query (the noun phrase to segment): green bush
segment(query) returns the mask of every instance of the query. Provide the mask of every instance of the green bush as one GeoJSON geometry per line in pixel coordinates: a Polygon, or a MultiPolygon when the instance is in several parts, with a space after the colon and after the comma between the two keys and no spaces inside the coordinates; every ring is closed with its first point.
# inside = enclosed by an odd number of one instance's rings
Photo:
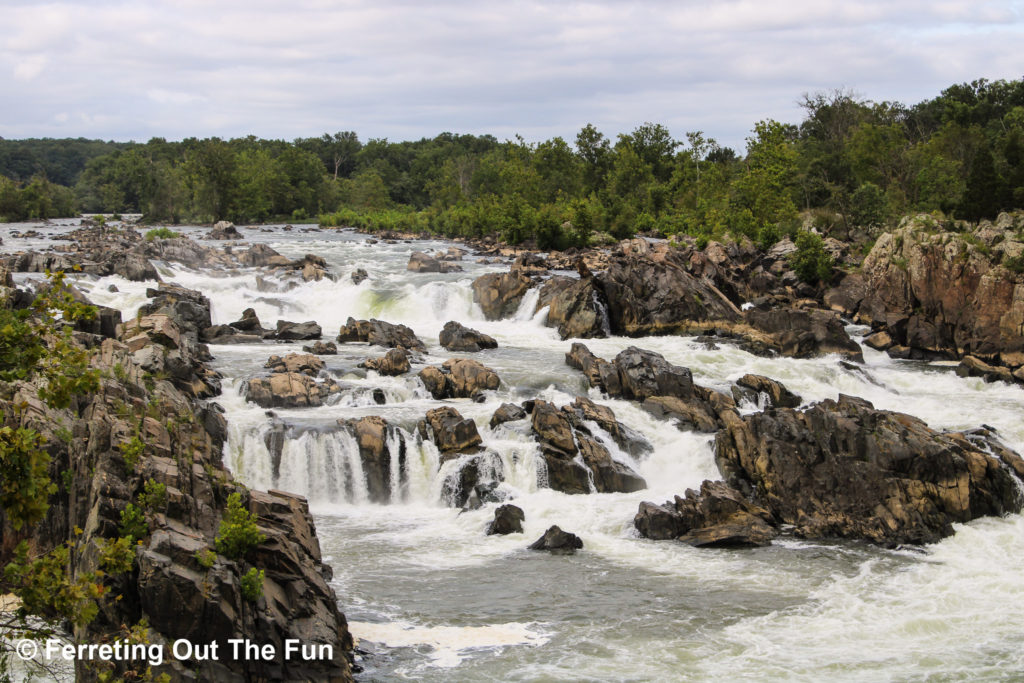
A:
{"type": "Polygon", "coordinates": [[[135,540],[141,540],[149,534],[149,527],[142,509],[130,503],[120,512],[120,517],[121,521],[119,529],[121,537],[129,537],[135,540]]]}
{"type": "Polygon", "coordinates": [[[144,485],[144,492],[138,496],[138,501],[141,506],[148,511],[162,511],[166,504],[166,486],[150,478],[144,485]]]}
{"type": "Polygon", "coordinates": [[[148,231],[145,235],[145,240],[152,241],[155,239],[172,239],[181,237],[181,234],[166,227],[159,227],[148,231]]]}
{"type": "Polygon", "coordinates": [[[21,427],[15,428],[6,425],[0,428],[0,504],[14,529],[19,531],[24,524],[34,524],[43,518],[48,508],[48,496],[57,490],[49,477],[50,456],[42,447],[47,439],[34,430],[21,427]]]}
{"type": "Polygon", "coordinates": [[[130,440],[120,443],[118,447],[121,452],[127,471],[130,472],[134,471],[135,467],[145,450],[145,445],[136,434],[130,440]]]}
{"type": "Polygon", "coordinates": [[[216,560],[216,553],[208,548],[195,553],[195,558],[202,567],[209,570],[214,564],[216,560]]]}
{"type": "Polygon", "coordinates": [[[260,531],[256,523],[256,517],[243,507],[240,493],[233,493],[228,496],[227,510],[219,528],[219,532],[215,540],[215,545],[217,552],[231,559],[239,559],[243,557],[252,549],[266,540],[266,536],[260,531]]]}
{"type": "Polygon", "coordinates": [[[242,596],[249,602],[256,602],[263,594],[263,586],[265,574],[264,570],[258,570],[254,567],[249,569],[247,573],[242,576],[240,580],[240,587],[242,596]]]}
{"type": "Polygon", "coordinates": [[[791,265],[800,279],[807,283],[814,284],[820,281],[828,281],[831,277],[833,265],[833,258],[825,251],[822,238],[817,234],[807,231],[801,231],[797,236],[795,242],[797,249],[790,258],[791,265]]]}

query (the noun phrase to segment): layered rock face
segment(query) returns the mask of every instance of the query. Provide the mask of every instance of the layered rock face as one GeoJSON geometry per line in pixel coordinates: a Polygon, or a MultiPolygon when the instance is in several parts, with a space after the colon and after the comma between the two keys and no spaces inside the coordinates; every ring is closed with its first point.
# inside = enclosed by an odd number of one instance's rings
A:
{"type": "Polygon", "coordinates": [[[1024,366],[1024,275],[1016,265],[1024,255],[1024,245],[1018,235],[1022,217],[1003,214],[995,224],[984,222],[971,233],[940,231],[929,216],[907,219],[899,230],[881,235],[866,258],[861,272],[846,276],[836,289],[827,292],[825,300],[833,309],[871,326],[876,335],[867,341],[897,357],[957,359],[972,355],[990,364],[1006,366],[1012,370],[1024,366]]]}
{"type": "Polygon", "coordinates": [[[796,533],[806,537],[841,537],[860,538],[886,545],[934,542],[952,533],[952,524],[966,522],[984,515],[1000,515],[1021,510],[1021,499],[1014,477],[993,453],[1001,452],[977,436],[974,441],[959,433],[939,434],[918,419],[904,414],[878,410],[865,400],[841,395],[838,401],[825,400],[805,410],[777,409],[750,415],[717,433],[715,445],[716,461],[727,482],[768,509],[778,522],[795,525],[796,533]]]}
{"type": "MultiPolygon", "coordinates": [[[[98,643],[125,637],[125,629],[146,620],[146,638],[167,648],[178,638],[197,643],[217,643],[222,654],[232,652],[227,639],[244,638],[273,645],[283,654],[286,639],[329,648],[324,659],[248,661],[222,656],[217,660],[179,662],[170,655],[152,674],[168,674],[172,680],[352,680],[348,657],[353,643],[333,589],[328,585],[331,569],[322,563],[314,524],[304,498],[280,492],[250,492],[235,482],[220,461],[227,427],[218,405],[195,400],[193,382],[173,373],[167,380],[148,368],[149,359],[171,355],[197,379],[209,375],[199,356],[184,353],[208,312],[198,300],[164,290],[155,293],[152,312],[121,327],[115,339],[79,334],[78,339],[98,350],[92,362],[103,374],[98,392],[75,397],[68,410],[51,409],[39,401],[35,384],[12,384],[0,408],[9,426],[28,426],[44,433],[52,460],[50,478],[67,484],[52,500],[47,516],[32,532],[33,549],[42,553],[70,539],[76,544],[68,568],[72,578],[99,569],[99,544],[122,535],[123,513],[130,504],[145,511],[146,532],[138,535],[130,571],[109,578],[110,594],[98,600],[99,612],[92,621],[73,630],[77,642],[98,643]],[[214,552],[227,499],[238,493],[244,509],[254,514],[265,540],[236,560],[214,552]],[[255,599],[242,588],[242,577],[249,566],[263,570],[262,595],[255,599]],[[163,485],[163,500],[142,502],[146,486],[163,485]]],[[[76,678],[95,681],[103,671],[78,661],[76,678]]],[[[13,530],[0,515],[6,547],[30,532],[13,530]]],[[[125,663],[115,663],[111,674],[129,677],[125,663]]]]}
{"type": "Polygon", "coordinates": [[[512,316],[530,287],[540,287],[538,307],[549,306],[547,325],[557,328],[562,339],[605,337],[610,335],[637,336],[677,334],[710,334],[738,339],[748,351],[805,358],[834,352],[856,361],[862,359],[859,346],[851,340],[835,312],[819,308],[813,300],[799,297],[816,293],[785,270],[787,252],[761,254],[748,243],[726,246],[716,243],[701,251],[661,243],[652,245],[643,240],[629,240],[612,252],[605,271],[594,274],[580,262],[580,279],[556,275],[543,282],[514,267],[508,274],[486,274],[473,282],[474,296],[489,319],[512,316]],[[737,306],[749,297],[759,304],[746,312],[737,306]],[[772,274],[785,274],[786,285],[772,274]]]}

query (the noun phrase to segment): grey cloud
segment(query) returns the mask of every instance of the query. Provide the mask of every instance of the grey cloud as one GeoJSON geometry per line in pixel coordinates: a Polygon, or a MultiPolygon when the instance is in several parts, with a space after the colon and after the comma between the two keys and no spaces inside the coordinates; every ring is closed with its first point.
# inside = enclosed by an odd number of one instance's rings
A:
{"type": "Polygon", "coordinates": [[[850,86],[870,99],[916,102],[955,82],[977,78],[1021,78],[1017,48],[1023,31],[1017,2],[996,2],[764,1],[685,2],[397,2],[228,0],[211,3],[186,0],[157,3],[63,2],[52,4],[16,3],[0,9],[6,37],[0,37],[0,89],[8,95],[0,135],[7,137],[83,135],[115,139],[255,134],[288,139],[342,129],[356,130],[362,137],[417,138],[448,130],[542,139],[556,135],[571,139],[583,124],[592,122],[612,137],[645,121],[662,122],[679,137],[697,128],[738,149],[755,121],[767,117],[796,122],[801,93],[850,86]]]}

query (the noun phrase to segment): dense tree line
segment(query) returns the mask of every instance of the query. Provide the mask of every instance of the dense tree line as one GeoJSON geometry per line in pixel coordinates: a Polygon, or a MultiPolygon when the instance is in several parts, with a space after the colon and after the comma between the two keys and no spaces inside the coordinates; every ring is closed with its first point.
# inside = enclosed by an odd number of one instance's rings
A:
{"type": "MultiPolygon", "coordinates": [[[[169,222],[227,219],[242,222],[321,217],[322,223],[432,231],[448,235],[477,236],[496,233],[511,243],[534,238],[541,247],[580,244],[648,231],[710,235],[726,232],[747,235],[766,243],[794,230],[799,212],[813,209],[822,223],[879,224],[910,211],[933,211],[974,221],[1024,204],[1024,81],[981,81],[949,87],[937,97],[910,107],[891,102],[874,103],[842,91],[804,96],[805,119],[798,125],[769,120],[755,123],[742,156],[694,130],[677,139],[661,124],[646,123],[612,140],[588,124],[570,142],[558,137],[540,143],[447,133],[415,141],[360,140],[353,131],[286,142],[253,138],[168,141],[157,138],[143,144],[128,144],[88,160],[73,186],[78,207],[86,211],[143,212],[149,220],[169,222]]],[[[23,192],[41,177],[3,186],[5,193],[23,192]]]]}

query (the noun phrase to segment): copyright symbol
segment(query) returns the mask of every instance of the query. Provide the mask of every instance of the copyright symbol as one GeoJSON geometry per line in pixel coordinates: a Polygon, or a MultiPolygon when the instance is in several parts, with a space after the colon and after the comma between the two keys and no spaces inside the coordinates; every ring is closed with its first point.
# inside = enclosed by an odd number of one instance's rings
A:
{"type": "Polygon", "coordinates": [[[35,658],[38,653],[38,644],[33,640],[25,639],[18,642],[15,649],[17,656],[23,660],[30,660],[35,658]]]}

